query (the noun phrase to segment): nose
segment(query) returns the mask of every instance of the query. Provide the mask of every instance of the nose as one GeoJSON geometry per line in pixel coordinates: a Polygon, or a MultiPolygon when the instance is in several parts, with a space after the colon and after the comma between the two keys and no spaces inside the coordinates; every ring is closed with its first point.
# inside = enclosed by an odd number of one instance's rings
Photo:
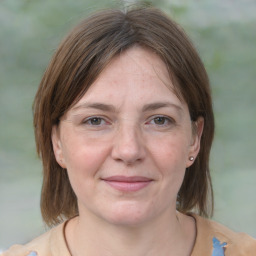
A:
{"type": "Polygon", "coordinates": [[[114,160],[121,161],[127,165],[131,165],[138,162],[142,161],[144,159],[146,151],[145,150],[145,146],[142,134],[140,130],[140,128],[135,125],[122,125],[118,130],[114,139],[113,144],[112,153],[112,157],[114,160]]]}

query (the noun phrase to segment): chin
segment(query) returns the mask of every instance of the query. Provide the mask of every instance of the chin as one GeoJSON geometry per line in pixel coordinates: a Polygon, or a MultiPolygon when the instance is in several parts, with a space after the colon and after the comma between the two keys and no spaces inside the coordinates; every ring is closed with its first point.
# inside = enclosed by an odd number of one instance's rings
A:
{"type": "Polygon", "coordinates": [[[131,228],[139,227],[146,223],[149,218],[146,218],[142,216],[130,216],[132,215],[127,216],[121,215],[123,216],[114,216],[112,219],[111,217],[107,219],[108,223],[109,223],[116,226],[131,228]]]}
{"type": "Polygon", "coordinates": [[[114,225],[130,227],[137,227],[148,221],[153,217],[150,213],[151,211],[146,207],[139,206],[133,203],[122,203],[121,205],[117,205],[112,208],[109,212],[109,213],[104,216],[101,216],[108,222],[114,225]]]}

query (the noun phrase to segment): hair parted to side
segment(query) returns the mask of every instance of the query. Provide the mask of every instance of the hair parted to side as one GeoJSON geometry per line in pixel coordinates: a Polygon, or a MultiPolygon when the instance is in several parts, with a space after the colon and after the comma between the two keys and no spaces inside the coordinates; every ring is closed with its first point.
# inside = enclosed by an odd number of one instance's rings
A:
{"type": "Polygon", "coordinates": [[[200,117],[204,117],[204,129],[201,141],[201,149],[194,163],[187,171],[177,199],[177,207],[179,211],[186,213],[193,210],[204,216],[212,215],[213,203],[213,195],[209,167],[209,156],[214,133],[214,120],[209,82],[204,66],[192,44],[182,29],[166,15],[158,9],[150,7],[134,7],[124,12],[114,9],[97,12],[84,20],[72,30],[60,45],[46,70],[38,89],[33,106],[35,136],[38,154],[42,158],[43,168],[43,182],[41,196],[41,210],[44,221],[49,226],[56,225],[64,219],[72,217],[78,214],[77,200],[68,179],[67,171],[59,166],[55,159],[51,139],[52,127],[58,124],[60,119],[84,94],[111,60],[116,56],[134,45],[139,45],[155,52],[165,63],[172,79],[178,96],[187,103],[192,121],[196,121],[200,117]]]}

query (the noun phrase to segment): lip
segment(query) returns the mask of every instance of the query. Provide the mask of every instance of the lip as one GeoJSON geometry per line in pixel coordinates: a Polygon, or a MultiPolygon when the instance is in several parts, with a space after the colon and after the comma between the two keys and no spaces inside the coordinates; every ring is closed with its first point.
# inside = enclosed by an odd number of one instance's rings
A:
{"type": "Polygon", "coordinates": [[[110,186],[115,189],[120,191],[127,192],[133,192],[138,191],[148,186],[153,180],[149,178],[141,176],[110,176],[112,177],[103,178],[102,180],[110,186]]]}

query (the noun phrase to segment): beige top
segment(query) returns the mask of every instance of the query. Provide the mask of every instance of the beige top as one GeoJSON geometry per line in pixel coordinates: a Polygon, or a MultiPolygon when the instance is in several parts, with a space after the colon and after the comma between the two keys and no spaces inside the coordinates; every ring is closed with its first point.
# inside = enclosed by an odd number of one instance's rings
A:
{"type": "MultiPolygon", "coordinates": [[[[244,233],[237,233],[220,224],[210,220],[205,219],[197,215],[190,214],[196,219],[197,235],[193,251],[191,256],[221,256],[224,254],[217,254],[217,250],[213,255],[213,237],[217,238],[222,243],[226,242],[227,244],[224,256],[256,256],[256,240],[244,233]]],[[[33,251],[37,252],[37,256],[71,256],[66,243],[64,234],[65,224],[68,222],[64,222],[56,227],[25,245],[14,245],[7,251],[0,255],[1,256],[26,256],[33,251]]]]}

